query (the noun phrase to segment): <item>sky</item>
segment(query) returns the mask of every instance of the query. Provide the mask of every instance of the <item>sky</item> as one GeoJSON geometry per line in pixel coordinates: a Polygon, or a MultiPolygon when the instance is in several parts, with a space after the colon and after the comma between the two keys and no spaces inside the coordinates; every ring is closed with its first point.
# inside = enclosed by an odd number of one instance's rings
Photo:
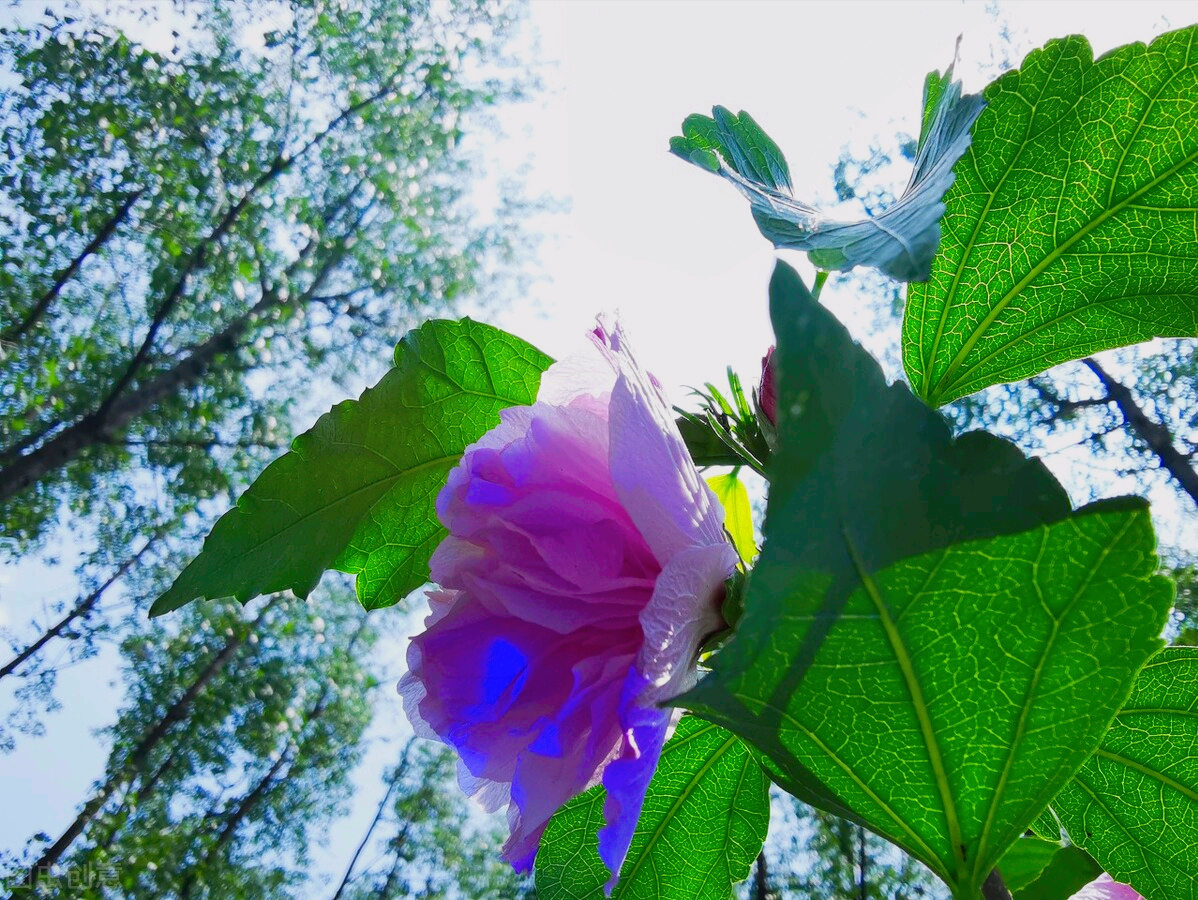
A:
{"type": "MultiPolygon", "coordinates": [[[[715,104],[749,111],[787,155],[797,198],[810,200],[832,196],[832,165],[848,142],[901,131],[916,135],[925,74],[953,62],[956,40],[961,37],[957,73],[968,92],[982,89],[1006,52],[1016,59],[1054,37],[1084,32],[1098,53],[1198,20],[1198,3],[1054,3],[872,2],[603,2],[551,0],[532,4],[545,55],[562,61],[549,83],[554,91],[528,149],[536,155],[535,173],[555,192],[573,200],[558,251],[545,253],[544,262],[553,281],[536,295],[550,315],[538,320],[522,305],[498,320],[557,356],[599,310],[618,310],[647,365],[668,385],[694,384],[719,377],[726,363],[750,373],[771,341],[764,294],[777,253],[756,231],[744,200],[729,185],[667,153],[668,141],[689,113],[708,113],[715,104]],[[1005,50],[997,32],[1005,24],[1013,45],[1005,50]]],[[[851,310],[855,299],[829,290],[824,299],[839,315],[851,310]]],[[[810,278],[804,254],[784,254],[810,278]]]]}
{"type": "MultiPolygon", "coordinates": [[[[571,212],[542,220],[552,230],[539,258],[546,279],[492,320],[558,358],[578,347],[597,312],[618,312],[644,364],[657,375],[677,403],[685,401],[685,386],[720,380],[729,363],[752,382],[771,338],[766,309],[766,285],[778,254],[757,232],[744,201],[729,185],[667,153],[668,141],[689,113],[709,113],[714,103],[749,111],[787,154],[797,197],[810,200],[832,196],[832,165],[846,144],[901,131],[917,135],[924,75],[950,64],[960,35],[958,74],[968,92],[982,89],[1008,54],[1015,63],[1029,50],[1070,32],[1086,34],[1097,53],[1198,21],[1198,2],[911,2],[683,2],[679,0],[536,0],[529,23],[539,36],[546,95],[504,116],[508,136],[483,135],[478,142],[497,172],[531,158],[530,188],[570,200],[571,212]]],[[[91,732],[109,722],[121,698],[111,655],[64,673],[59,692],[66,710],[48,716],[45,738],[20,740],[17,752],[0,759],[6,814],[0,818],[0,847],[16,849],[35,829],[60,834],[104,767],[105,749],[91,732]]],[[[353,817],[339,822],[315,860],[318,869],[339,876],[379,799],[377,775],[403,730],[397,698],[380,718],[382,728],[395,728],[359,773],[353,817]]],[[[70,575],[18,586],[12,569],[0,568],[0,621],[23,622],[35,607],[70,590],[70,575]]],[[[833,283],[822,300],[869,344],[862,298],[833,283]]],[[[801,254],[784,254],[810,280],[812,271],[801,254]]]]}

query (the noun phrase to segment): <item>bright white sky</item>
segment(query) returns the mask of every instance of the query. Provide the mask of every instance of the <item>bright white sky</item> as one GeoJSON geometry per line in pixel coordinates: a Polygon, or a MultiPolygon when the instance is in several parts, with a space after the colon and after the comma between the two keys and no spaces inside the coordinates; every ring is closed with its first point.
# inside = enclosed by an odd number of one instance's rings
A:
{"type": "MultiPolygon", "coordinates": [[[[847,141],[900,131],[917,134],[923,77],[951,63],[958,34],[962,36],[957,73],[973,92],[985,85],[1002,55],[999,26],[1009,26],[1014,60],[1053,37],[1085,33],[1098,53],[1198,21],[1197,2],[1004,2],[993,15],[981,2],[681,2],[542,0],[531,7],[545,56],[560,63],[543,71],[550,97],[510,119],[516,123],[494,152],[497,159],[517,162],[534,153],[533,188],[572,198],[572,214],[549,221],[562,237],[544,248],[543,265],[552,280],[495,321],[558,358],[576,347],[598,311],[618,309],[645,365],[654,371],[680,403],[685,386],[720,380],[728,363],[751,380],[770,341],[765,291],[776,254],[754,227],[745,202],[728,184],[668,154],[666,145],[686,115],[720,105],[749,111],[782,148],[789,161],[797,195],[806,199],[832,196],[831,166],[847,141]]],[[[20,741],[18,752],[0,759],[6,809],[0,820],[0,847],[17,848],[35,829],[58,835],[103,769],[105,751],[90,731],[110,721],[121,694],[104,683],[117,675],[102,659],[66,673],[59,688],[66,710],[48,717],[46,738],[20,741]]],[[[377,776],[387,754],[380,751],[362,771],[353,819],[338,823],[316,865],[338,878],[379,798],[377,776]]],[[[859,300],[828,289],[826,304],[851,323],[859,300]]],[[[810,278],[804,255],[789,257],[810,278]]],[[[25,610],[8,609],[12,622],[24,621],[25,610]]]]}
{"type": "MultiPolygon", "coordinates": [[[[535,322],[522,309],[501,317],[501,323],[559,357],[599,310],[618,309],[643,360],[667,386],[720,379],[727,363],[750,376],[770,340],[765,291],[776,254],[752,223],[746,202],[727,184],[667,153],[667,143],[688,113],[709,113],[714,103],[749,111],[786,153],[798,198],[832,197],[831,167],[849,139],[904,132],[917,135],[924,75],[952,63],[956,38],[962,36],[957,72],[969,92],[983,88],[1004,53],[997,36],[1000,23],[1009,25],[1015,60],[1054,37],[1081,32],[1088,36],[1097,53],[1198,21],[1198,3],[1024,2],[998,4],[997,17],[981,2],[626,2],[533,2],[533,14],[547,56],[563,60],[549,87],[556,89],[528,149],[537,155],[536,173],[549,188],[574,200],[560,252],[544,254],[553,284],[539,293],[550,317],[535,322]]],[[[839,314],[851,309],[855,299],[827,292],[824,299],[839,314]]],[[[805,254],[786,254],[809,277],[805,254]]]]}

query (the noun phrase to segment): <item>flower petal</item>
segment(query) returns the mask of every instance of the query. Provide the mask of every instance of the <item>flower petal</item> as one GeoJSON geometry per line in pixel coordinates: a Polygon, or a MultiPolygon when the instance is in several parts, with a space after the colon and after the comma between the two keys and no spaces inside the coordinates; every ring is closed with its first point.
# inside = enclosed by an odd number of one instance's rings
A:
{"type": "Polygon", "coordinates": [[[629,672],[622,691],[618,715],[623,734],[619,754],[607,767],[602,780],[608,793],[604,808],[605,826],[599,832],[599,853],[612,876],[605,889],[610,895],[627,854],[648,789],[670,729],[673,710],[660,708],[657,703],[684,690],[694,676],[694,664],[701,642],[724,624],[719,609],[725,580],[736,566],[736,553],[729,544],[685,549],[670,560],[659,576],[651,599],[640,618],[645,637],[633,671],[629,672]]]}
{"type": "Polygon", "coordinates": [[[640,616],[644,639],[635,666],[652,687],[650,703],[659,703],[691,687],[698,650],[708,637],[725,627],[720,607],[724,597],[724,583],[737,567],[737,553],[729,543],[693,547],[676,554],[664,567],[656,582],[652,597],[640,616]]]}
{"type": "Polygon", "coordinates": [[[1083,887],[1080,891],[1073,895],[1071,900],[1145,900],[1134,888],[1124,884],[1115,882],[1110,875],[1104,873],[1099,878],[1083,887]]]}
{"type": "Polygon", "coordinates": [[[616,379],[616,370],[598,350],[594,344],[588,343],[584,349],[552,364],[542,375],[537,395],[537,402],[555,405],[567,405],[582,395],[603,398],[609,395],[616,379]]]}
{"type": "Polygon", "coordinates": [[[482,441],[468,449],[437,499],[438,515],[450,533],[429,560],[433,581],[465,592],[496,615],[511,615],[566,633],[579,627],[604,625],[614,619],[618,629],[636,617],[649,598],[659,565],[617,496],[608,472],[607,419],[590,409],[588,397],[566,407],[554,407],[539,403],[507,418],[482,441]]]}
{"type": "Polygon", "coordinates": [[[523,870],[530,866],[541,834],[550,817],[564,802],[597,782],[602,765],[616,752],[621,736],[619,709],[621,686],[633,664],[641,637],[633,619],[623,634],[589,629],[564,635],[514,617],[497,617],[464,593],[437,592],[427,630],[412,640],[408,653],[409,671],[400,682],[405,708],[418,734],[438,737],[457,750],[462,762],[459,780],[465,792],[478,795],[491,810],[508,801],[512,834],[504,849],[504,857],[523,870]]]}
{"type": "Polygon", "coordinates": [[[610,467],[617,494],[661,565],[683,549],[698,545],[712,545],[725,542],[722,507],[699,475],[661,391],[635,359],[620,328],[607,336],[607,355],[620,372],[612,392],[610,411],[610,467]]]}
{"type": "Polygon", "coordinates": [[[460,785],[492,810],[506,804],[511,833],[503,854],[518,870],[530,867],[547,821],[564,802],[601,780],[609,788],[599,852],[613,874],[609,892],[626,855],[674,714],[658,705],[689,686],[700,641],[723,625],[719,607],[724,583],[738,560],[722,529],[723,510],[694,467],[660,386],[634,359],[620,330],[601,325],[593,333],[596,352],[564,360],[544,374],[536,405],[503,410],[500,424],[468,448],[437,498],[437,514],[449,533],[430,560],[432,578],[446,589],[432,593],[426,628],[408,647],[409,672],[399,686],[417,734],[437,737],[458,751],[460,785]]]}
{"type": "Polygon", "coordinates": [[[611,874],[604,892],[610,896],[630,847],[649,786],[659,761],[662,749],[667,738],[672,716],[672,710],[643,705],[643,698],[651,691],[651,684],[638,672],[632,670],[628,674],[621,693],[618,715],[623,732],[619,755],[607,765],[602,778],[607,795],[604,806],[605,825],[598,832],[599,856],[611,874]]]}

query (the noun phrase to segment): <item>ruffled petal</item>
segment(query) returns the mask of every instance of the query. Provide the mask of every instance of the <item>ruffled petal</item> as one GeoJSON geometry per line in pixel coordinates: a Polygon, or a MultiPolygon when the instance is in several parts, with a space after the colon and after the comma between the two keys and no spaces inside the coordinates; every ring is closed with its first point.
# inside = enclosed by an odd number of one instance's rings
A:
{"type": "Polygon", "coordinates": [[[438,737],[457,750],[463,767],[459,780],[465,792],[478,795],[490,809],[508,801],[511,836],[503,851],[506,858],[521,869],[530,865],[543,829],[557,808],[598,781],[601,765],[615,754],[621,737],[619,709],[621,686],[633,664],[641,637],[634,620],[623,634],[587,630],[564,636],[513,617],[495,617],[464,593],[438,592],[429,619],[433,624],[411,642],[408,653],[409,671],[399,683],[406,710],[418,734],[438,737]]]}
{"type": "Polygon", "coordinates": [[[697,471],[662,393],[635,359],[618,327],[609,337],[608,355],[620,372],[612,392],[610,411],[610,470],[617,494],[661,565],[689,546],[718,544],[724,541],[722,507],[697,471]]]}
{"type": "Polygon", "coordinates": [[[542,375],[537,395],[537,402],[555,405],[568,405],[581,396],[604,398],[609,395],[616,379],[616,370],[608,360],[604,358],[595,345],[588,343],[582,351],[570,355],[556,362],[542,375]]]}
{"type": "Polygon", "coordinates": [[[720,609],[724,597],[724,583],[734,572],[739,558],[730,543],[716,545],[690,548],[679,553],[668,562],[657,579],[651,599],[639,616],[644,638],[636,663],[637,669],[651,687],[646,703],[663,702],[689,688],[694,677],[698,651],[705,639],[726,627],[720,609]]]}
{"type": "Polygon", "coordinates": [[[659,566],[616,494],[607,469],[607,419],[591,410],[585,400],[564,408],[540,404],[508,417],[482,441],[468,449],[437,499],[438,516],[451,533],[431,556],[430,565],[432,580],[466,592],[496,615],[510,615],[566,633],[578,627],[605,627],[614,618],[618,629],[637,615],[650,595],[659,566]]]}
{"type": "Polygon", "coordinates": [[[660,704],[688,687],[700,641],[722,626],[719,608],[724,582],[736,566],[736,556],[723,531],[721,507],[692,464],[660,385],[636,363],[620,330],[600,326],[593,334],[596,352],[558,362],[544,375],[536,405],[503,410],[500,424],[468,448],[436,500],[437,514],[450,533],[430,558],[431,577],[445,589],[428,595],[431,609],[424,632],[413,639],[408,652],[409,671],[399,686],[417,734],[437,737],[458,751],[461,788],[493,810],[506,804],[511,834],[503,855],[521,871],[532,864],[544,826],[563,803],[602,779],[609,793],[598,847],[616,882],[673,718],[660,704]]]}

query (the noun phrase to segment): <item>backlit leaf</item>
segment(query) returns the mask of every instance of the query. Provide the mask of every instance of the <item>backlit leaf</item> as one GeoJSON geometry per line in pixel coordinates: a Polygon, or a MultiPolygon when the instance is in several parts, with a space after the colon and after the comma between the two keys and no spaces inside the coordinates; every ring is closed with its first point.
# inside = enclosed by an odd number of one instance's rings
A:
{"type": "Polygon", "coordinates": [[[747,563],[751,563],[757,554],[752,517],[752,511],[748,491],[736,472],[724,474],[707,479],[708,484],[724,508],[725,516],[725,527],[742,560],[747,563]]]}
{"type": "Polygon", "coordinates": [[[1076,892],[1103,873],[1093,858],[1077,847],[1027,837],[1019,839],[1002,858],[999,868],[1006,886],[1012,895],[1012,900],[1069,900],[1076,892]]]}
{"type": "Polygon", "coordinates": [[[715,657],[714,671],[680,702],[732,730],[767,754],[774,780],[800,798],[870,827],[922,860],[962,897],[972,897],[991,870],[1095,749],[1145,661],[1157,651],[1172,597],[1168,581],[1155,576],[1154,537],[1145,504],[1135,499],[1101,503],[1073,512],[1052,477],[1005,442],[979,433],[952,439],[940,418],[899,385],[887,386],[877,365],[808,294],[791,270],[780,264],[771,285],[771,309],[778,343],[779,425],[762,554],[749,583],[743,619],[728,646],[715,657]]]}
{"type": "Polygon", "coordinates": [[[532,403],[549,358],[521,340],[490,326],[465,319],[457,322],[434,320],[407,334],[396,348],[394,368],[356,401],[341,402],[293,442],[293,450],[270,465],[213,528],[200,553],[153,606],[151,615],[160,615],[195,599],[234,596],[245,603],[257,595],[288,590],[304,598],[330,566],[358,575],[358,596],[368,608],[391,605],[427,580],[429,556],[444,534],[433,507],[435,497],[465,448],[497,423],[499,409],[532,403]]]}
{"type": "Polygon", "coordinates": [[[945,209],[941,199],[953,181],[953,165],[969,145],[971,127],[984,105],[980,97],[961,94],[961,83],[951,81],[951,69],[943,76],[932,72],[925,83],[925,118],[913,171],[907,186],[898,201],[875,218],[854,222],[837,221],[794,197],[787,164],[779,148],[745,111],[735,115],[722,106],[713,107],[713,116],[692,115],[683,122],[681,135],[670,140],[671,152],[730,181],[748,200],[761,234],[779,248],[809,251],[812,263],[821,269],[846,270],[859,265],[872,266],[901,281],[926,280],[940,237],[939,220],[945,209]]]}
{"type": "Polygon", "coordinates": [[[1198,54],[1193,53],[1198,26],[1158,36],[1149,46],[1132,43],[1094,61],[1088,41],[1079,35],[1051,42],[985,89],[986,110],[977,121],[970,149],[956,167],[957,180],[945,198],[942,241],[928,283],[909,287],[904,323],[904,364],[915,391],[936,406],[996,383],[1022,380],[1061,362],[1159,336],[1198,336],[1198,128],[1198,54]]]}
{"type": "Polygon", "coordinates": [[[1198,649],[1177,647],[1164,650],[1143,669],[1130,696],[1095,754],[1053,802],[1053,808],[1072,840],[1090,853],[1115,880],[1131,885],[1148,900],[1195,900],[1198,896],[1198,649]]]}

